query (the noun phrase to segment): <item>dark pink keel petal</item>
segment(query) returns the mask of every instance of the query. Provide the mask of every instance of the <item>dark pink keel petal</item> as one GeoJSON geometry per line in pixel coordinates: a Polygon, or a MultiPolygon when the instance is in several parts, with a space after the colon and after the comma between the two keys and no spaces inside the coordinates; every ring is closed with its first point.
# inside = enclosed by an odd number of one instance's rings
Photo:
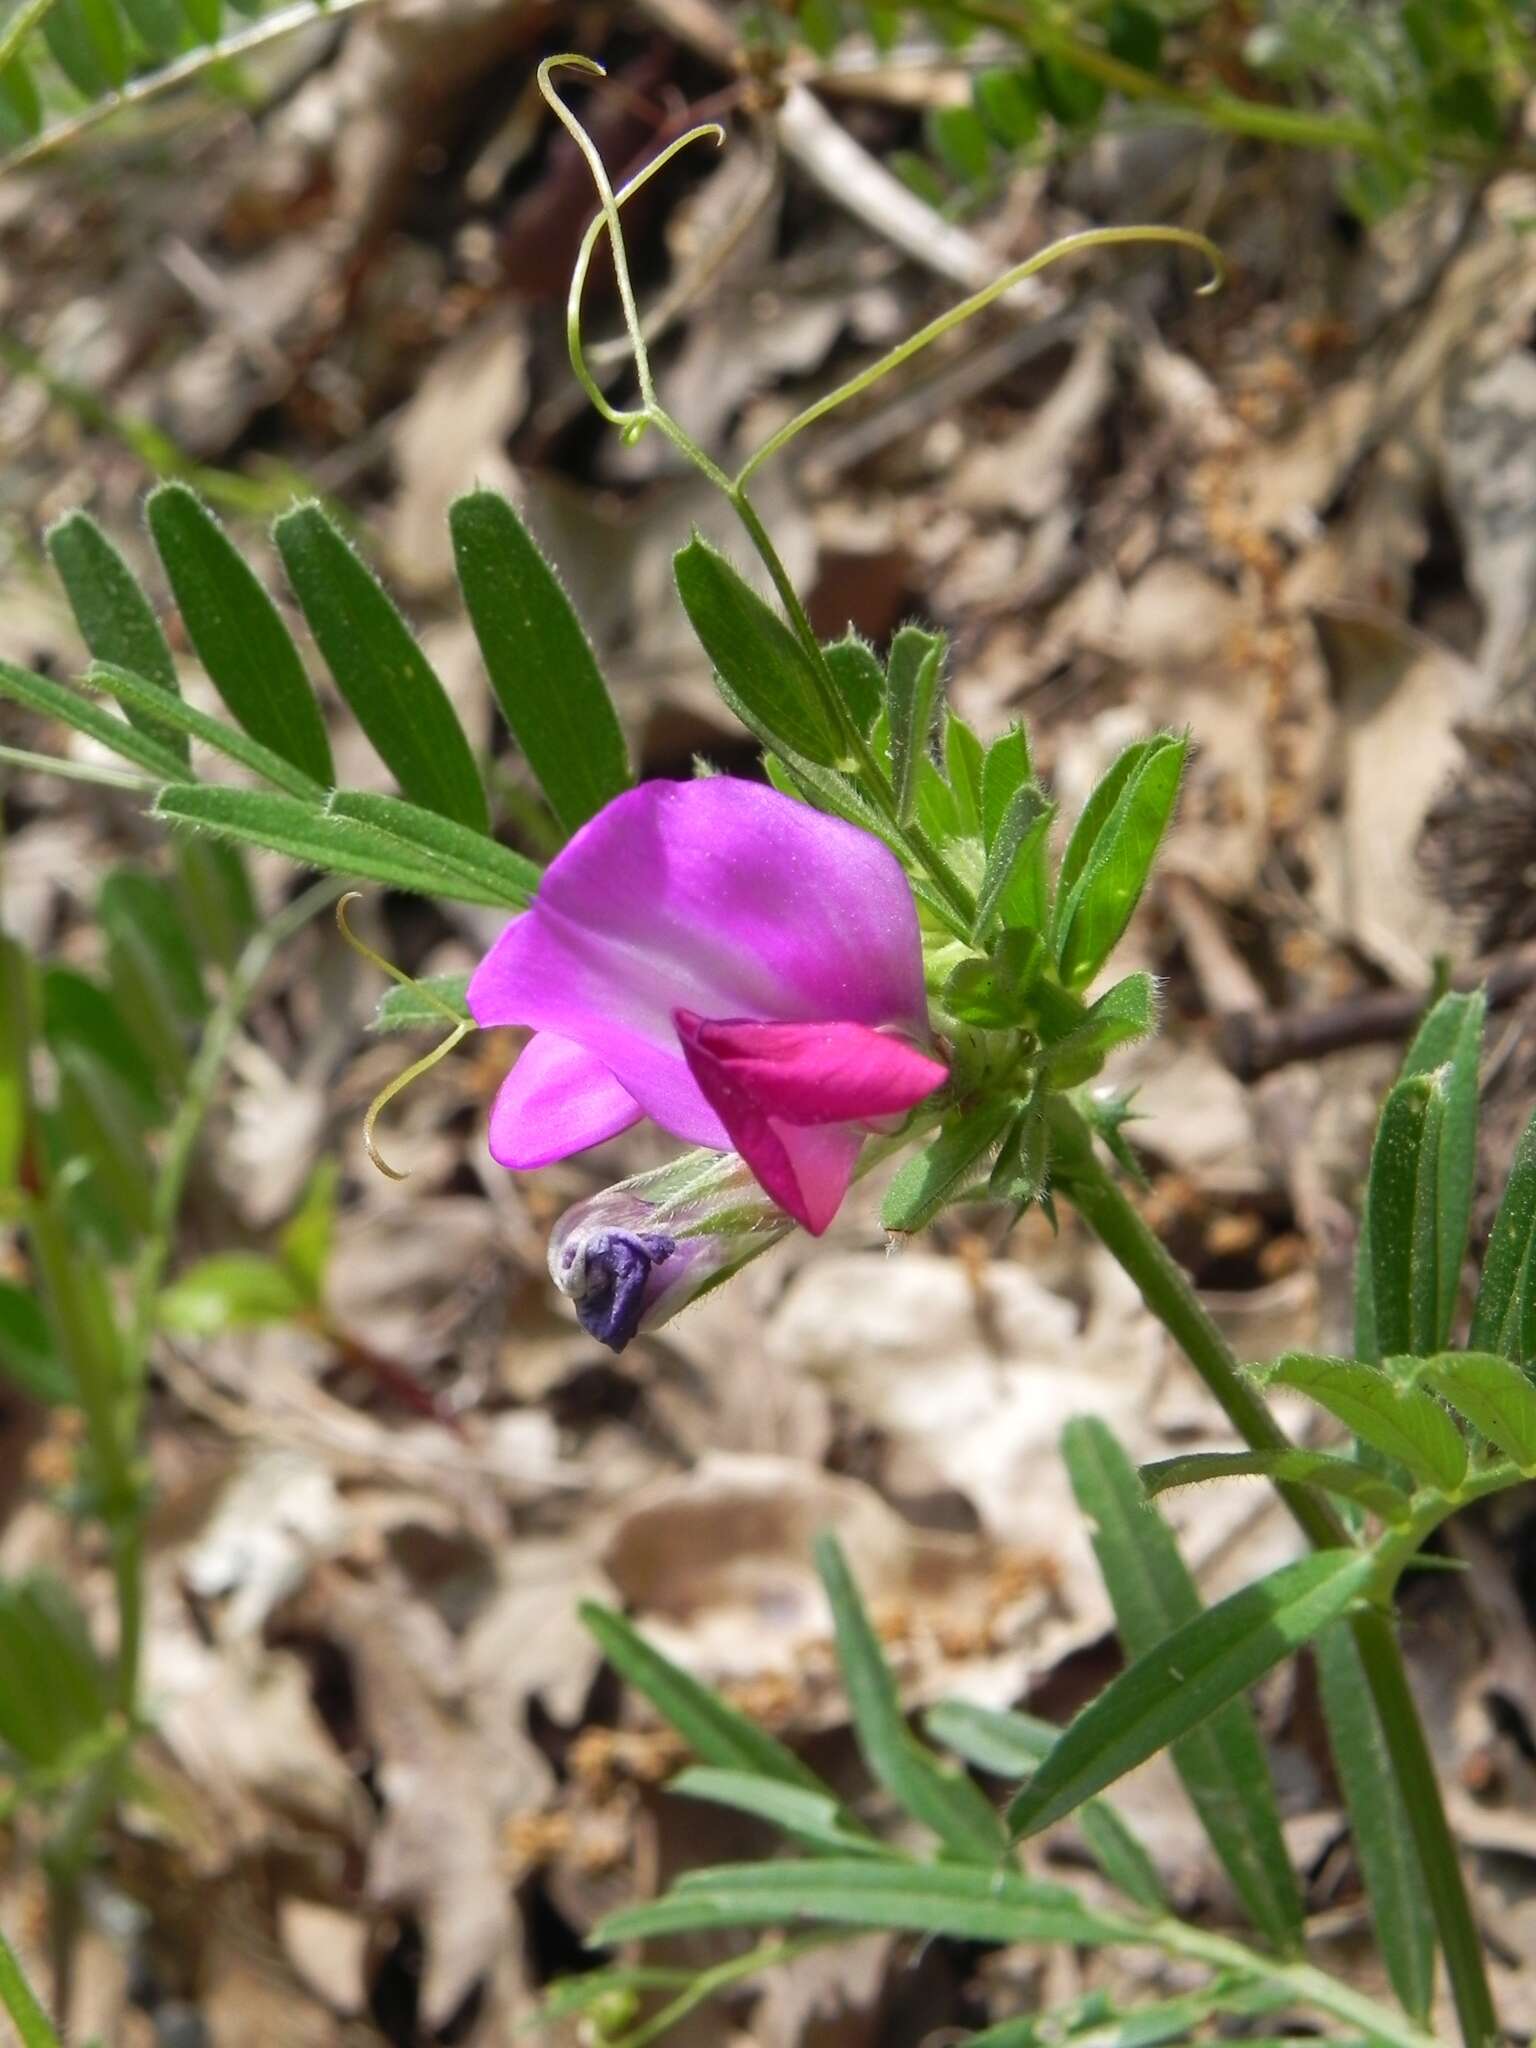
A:
{"type": "Polygon", "coordinates": [[[770,1117],[802,1127],[849,1121],[869,1122],[906,1112],[941,1086],[948,1077],[944,1065],[896,1036],[850,1021],[802,1023],[704,1019],[680,1009],[674,1020],[690,1066],[708,1098],[709,1092],[697,1065],[697,1054],[728,1074],[732,1084],[770,1117]]]}
{"type": "Polygon", "coordinates": [[[632,1126],[643,1114],[637,1102],[600,1061],[578,1046],[549,1032],[539,1032],[529,1041],[498,1093],[490,1117],[489,1149],[496,1162],[513,1170],[531,1170],[591,1147],[632,1126]]]}
{"type": "Polygon", "coordinates": [[[943,1066],[898,1040],[864,1026],[842,1023],[808,1025],[706,1020],[683,1010],[674,1019],[690,1072],[739,1153],[769,1196],[815,1236],[827,1229],[847,1190],[862,1141],[859,1123],[902,1112],[924,1098],[948,1077],[943,1066]]]}

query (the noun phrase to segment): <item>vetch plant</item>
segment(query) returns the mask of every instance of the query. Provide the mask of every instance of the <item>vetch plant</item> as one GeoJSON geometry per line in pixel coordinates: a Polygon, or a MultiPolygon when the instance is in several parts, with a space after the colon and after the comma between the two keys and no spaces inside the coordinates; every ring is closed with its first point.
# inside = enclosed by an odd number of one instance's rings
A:
{"type": "MultiPolygon", "coordinates": [[[[621,206],[695,130],[617,192],[550,75],[539,83],[590,164],[602,207],[580,251],[567,320],[573,369],[604,417],[627,437],[660,431],[725,494],[763,566],[777,606],[701,538],[677,555],[678,593],[731,709],[762,745],[767,784],[718,776],[638,785],[593,651],[554,573],[507,502],[475,491],[451,510],[455,563],[490,685],[561,848],[546,870],[500,838],[486,777],[429,662],[387,593],[318,506],[284,513],[273,534],[286,578],[339,694],[397,783],[398,795],[337,788],[329,732],[296,642],[263,583],[193,492],[173,483],[150,497],[148,530],[189,640],[228,716],[188,703],[151,601],[102,532],[75,514],[49,540],[91,660],[77,684],[0,663],[0,694],[118,754],[125,767],[0,752],[139,795],[169,825],[188,902],[239,909],[237,845],[270,847],[327,878],[254,933],[248,901],[223,939],[214,1002],[166,910],[167,882],[138,878],[102,895],[111,987],[51,984],[7,947],[0,1024],[0,1175],[28,1274],[0,1303],[0,1363],[87,1418],[90,1508],[110,1533],[120,1638],[109,1668],[70,1612],[37,1623],[33,1589],[0,1588],[0,1642],[19,1602],[47,1669],[71,1673],[69,1743],[46,1754],[0,1678],[0,1739],[14,1781],[62,1809],[60,1867],[83,1868],[138,1725],[143,1489],[136,1442],[158,1321],[187,1317],[207,1270],[164,1288],[187,1165],[235,1021],[272,946],[354,880],[497,908],[511,920],[473,977],[417,983],[390,967],[377,1028],[447,1033],[374,1103],[366,1133],[399,1088],[482,1024],[532,1029],[492,1110],[490,1145],[504,1165],[530,1171],[649,1118],[694,1149],[570,1208],[552,1233],[550,1273],[592,1336],[619,1349],[798,1228],[821,1232],[856,1175],[895,1160],[881,1211],[891,1233],[915,1232],[956,1201],[1074,1208],[1128,1273],[1230,1419],[1242,1447],[1135,1471],[1101,1424],[1075,1423],[1062,1447],[1129,1657],[1125,1671],[1064,1730],[952,1704],[915,1733],[836,1547],[820,1555],[854,1722],[870,1777],[931,1842],[926,1854],[884,1840],[795,1754],[673,1667],[617,1614],[587,1616],[604,1650],[697,1754],[676,1788],[774,1822],[794,1856],[685,1876],[665,1898],[610,1918],[596,1940],[761,1927],[784,1934],[701,1972],[640,1964],[593,1971],[555,1994],[609,2040],[640,2048],[704,1998],[815,1943],[872,1927],[965,1941],[1149,1947],[1207,1971],[1200,1989],[1124,2013],[1099,2000],[1004,2022],[988,2041],[1153,2042],[1226,2018],[1305,2011],[1370,2042],[1426,2048],[1441,1966],[1466,2044],[1498,2038],[1479,1936],[1396,1636],[1396,1587],[1457,1508],[1536,1473],[1536,1126],[1520,1151],[1489,1247],[1464,1350],[1456,1347],[1475,1158],[1482,998],[1447,995],[1428,1014],[1382,1112],[1363,1217],[1354,1353],[1245,1372],[1123,1188],[1125,1107],[1092,1088],[1111,1052],[1156,1027],[1152,978],[1109,972],[1176,806],[1188,740],[1164,732],[1125,749],[1064,834],[1020,726],[984,744],[945,704],[943,638],[908,626],[881,659],[855,635],[822,642],[750,498],[752,475],[798,434],[1047,262],[1099,247],[1166,242],[1214,253],[1185,230],[1089,230],[1031,258],[785,424],[731,476],[690,440],[659,399],[623,245],[621,206]],[[1307,1961],[1302,1897],[1246,1689],[1309,1643],[1396,2009],[1307,1961]],[[1207,1610],[1151,1497],[1177,1484],[1254,1476],[1279,1489],[1309,1552],[1207,1610]],[[1249,1942],[1181,1921],[1105,1790],[1166,1747],[1252,1928],[1249,1942]],[[581,283],[608,237],[639,391],[627,410],[598,387],[582,350],[581,283]],[[1120,1901],[1111,1908],[1031,1873],[1022,1844],[1070,1815],[1120,1901]],[[1274,1383],[1305,1396],[1340,1432],[1327,1447],[1291,1443],[1267,1404],[1274,1383]]],[[[321,1300],[313,1233],[301,1233],[301,1307],[321,1300]]]]}

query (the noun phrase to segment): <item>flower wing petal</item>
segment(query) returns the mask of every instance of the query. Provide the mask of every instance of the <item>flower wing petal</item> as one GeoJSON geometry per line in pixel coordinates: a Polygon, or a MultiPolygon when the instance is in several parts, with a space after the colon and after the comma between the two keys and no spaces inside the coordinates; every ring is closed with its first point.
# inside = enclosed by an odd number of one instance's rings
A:
{"type": "Polygon", "coordinates": [[[532,1170],[593,1146],[632,1126],[643,1115],[640,1106],[606,1067],[583,1048],[545,1031],[532,1037],[497,1094],[490,1117],[489,1148],[497,1163],[514,1170],[532,1170]]]}

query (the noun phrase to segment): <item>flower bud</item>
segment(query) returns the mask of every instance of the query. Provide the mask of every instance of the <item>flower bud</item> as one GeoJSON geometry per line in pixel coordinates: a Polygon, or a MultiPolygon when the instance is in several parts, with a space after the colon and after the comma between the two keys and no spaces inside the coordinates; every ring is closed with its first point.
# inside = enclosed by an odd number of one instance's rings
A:
{"type": "Polygon", "coordinates": [[[547,1264],[556,1286],[573,1301],[582,1328],[617,1353],[640,1331],[654,1329],[794,1228],[793,1219],[771,1202],[738,1156],[698,1149],[661,1168],[627,1179],[570,1207],[557,1221],[550,1240],[547,1264]]]}

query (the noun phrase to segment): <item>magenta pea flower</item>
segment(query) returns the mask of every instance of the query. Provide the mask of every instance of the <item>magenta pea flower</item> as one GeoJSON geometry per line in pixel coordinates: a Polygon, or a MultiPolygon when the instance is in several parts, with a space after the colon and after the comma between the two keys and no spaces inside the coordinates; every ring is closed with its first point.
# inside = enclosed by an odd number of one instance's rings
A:
{"type": "Polygon", "coordinates": [[[612,1137],[646,1115],[679,1140],[740,1155],[769,1197],[815,1235],[824,1231],[844,1197],[867,1130],[906,1113],[948,1079],[946,1067],[930,1053],[918,915],[905,875],[889,849],[868,834],[764,786],[722,776],[687,782],[647,782],[615,799],[577,833],[546,870],[532,906],[508,926],[470,980],[468,1006],[480,1026],[531,1026],[535,1033],[500,1090],[490,1117],[490,1152],[515,1170],[539,1167],[612,1137]]]}

